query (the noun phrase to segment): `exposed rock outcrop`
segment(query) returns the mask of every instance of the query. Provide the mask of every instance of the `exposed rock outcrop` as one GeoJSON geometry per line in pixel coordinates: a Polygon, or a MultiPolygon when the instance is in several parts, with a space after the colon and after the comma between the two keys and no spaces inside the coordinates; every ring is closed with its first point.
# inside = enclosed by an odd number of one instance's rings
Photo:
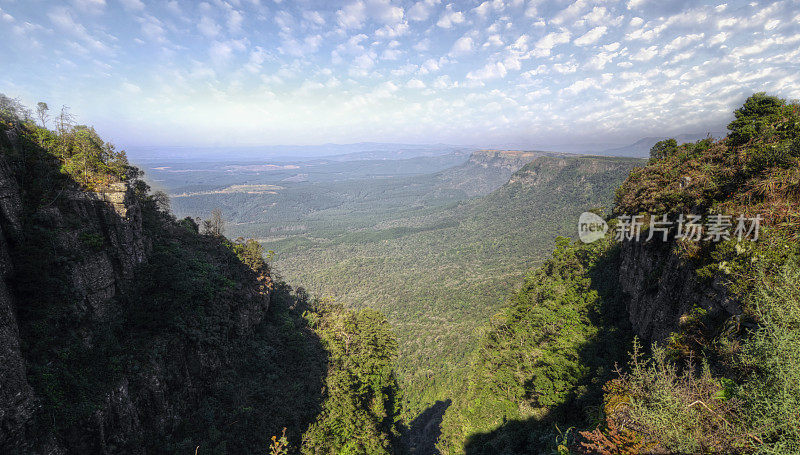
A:
{"type": "Polygon", "coordinates": [[[619,280],[628,300],[628,316],[633,329],[640,338],[648,341],[663,342],[674,332],[678,330],[682,316],[686,315],[695,307],[703,308],[712,316],[726,315],[730,316],[740,312],[739,302],[728,292],[718,278],[714,281],[701,280],[697,276],[695,269],[679,255],[674,241],[669,243],[636,241],[621,242],[621,260],[619,280]]]}
{"type": "MultiPolygon", "coordinates": [[[[166,331],[149,333],[127,343],[136,343],[141,352],[133,353],[125,348],[125,356],[135,358],[136,366],[122,365],[117,376],[106,381],[110,386],[101,390],[92,399],[94,410],[76,422],[52,424],[61,428],[58,434],[40,425],[44,400],[31,378],[31,362],[26,351],[33,340],[27,340],[19,314],[37,299],[37,289],[27,289],[20,295],[19,268],[15,261],[25,257],[25,240],[32,230],[46,232],[69,298],[59,303],[59,321],[80,335],[66,347],[77,344],[88,353],[99,344],[107,328],[119,321],[129,310],[130,292],[147,283],[137,282],[139,271],[152,255],[153,241],[144,226],[142,208],[130,187],[123,183],[114,184],[102,191],[63,190],[37,208],[25,206],[24,192],[0,149],[0,453],[146,453],[148,442],[166,437],[199,413],[200,404],[221,379],[219,371],[240,361],[236,353],[266,316],[272,285],[269,275],[254,276],[229,285],[228,295],[214,307],[207,320],[187,321],[185,331],[198,333],[208,329],[225,337],[224,343],[200,343],[189,335],[166,331]]],[[[198,238],[209,262],[222,261],[226,267],[250,273],[247,267],[230,259],[230,252],[211,239],[198,238]]],[[[85,375],[89,367],[77,363],[71,367],[85,375]]],[[[30,320],[28,315],[28,327],[40,322],[30,320]]]]}
{"type": "Polygon", "coordinates": [[[36,403],[32,389],[27,380],[24,361],[20,348],[19,328],[17,323],[15,303],[6,282],[13,270],[9,247],[12,239],[19,236],[21,228],[19,217],[21,206],[18,188],[4,157],[0,154],[0,448],[18,446],[25,442],[25,428],[36,408],[36,403]]]}
{"type": "Polygon", "coordinates": [[[440,190],[461,190],[469,197],[486,195],[499,188],[508,181],[513,174],[527,164],[541,156],[554,156],[559,155],[550,152],[530,151],[483,150],[473,152],[466,163],[441,172],[435,175],[440,182],[436,187],[440,190]]]}

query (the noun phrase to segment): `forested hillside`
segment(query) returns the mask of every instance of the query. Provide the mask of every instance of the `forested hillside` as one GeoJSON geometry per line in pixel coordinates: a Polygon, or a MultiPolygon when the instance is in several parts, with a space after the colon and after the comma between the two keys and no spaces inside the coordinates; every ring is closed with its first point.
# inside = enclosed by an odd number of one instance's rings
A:
{"type": "Polygon", "coordinates": [[[400,343],[399,373],[411,409],[417,412],[436,401],[448,398],[454,383],[466,365],[466,356],[489,317],[504,307],[506,298],[520,282],[526,271],[547,256],[557,235],[574,235],[578,215],[589,208],[612,205],[614,191],[633,167],[642,160],[600,157],[542,156],[517,171],[507,183],[489,195],[445,207],[432,207],[406,211],[396,216],[386,215],[380,223],[349,232],[315,233],[314,237],[298,234],[280,240],[264,242],[265,249],[276,251],[275,267],[289,282],[301,285],[313,294],[328,296],[355,308],[370,307],[383,311],[395,329],[400,343]]]}
{"type": "Polygon", "coordinates": [[[399,430],[399,396],[393,370],[396,341],[383,316],[374,311],[351,312],[333,303],[314,301],[273,278],[260,245],[251,240],[224,238],[224,226],[217,217],[204,222],[202,232],[192,219],[175,220],[163,194],[149,192],[137,169],[89,127],[75,125],[66,111],[57,117],[55,131],[34,124],[28,111],[16,101],[0,95],[0,413],[0,452],[11,454],[50,453],[267,453],[272,445],[272,453],[391,453],[399,430]]]}
{"type": "Polygon", "coordinates": [[[552,257],[528,276],[524,286],[511,300],[512,306],[496,318],[473,355],[469,373],[445,414],[438,446],[446,454],[600,453],[797,453],[800,448],[800,421],[796,412],[800,401],[800,291],[800,269],[797,262],[800,195],[800,105],[757,93],[736,111],[727,138],[680,145],[670,139],[654,145],[648,165],[634,170],[617,192],[614,216],[644,215],[642,240],[613,240],[617,221],[613,221],[606,239],[587,245],[559,239],[552,257]],[[664,215],[675,223],[683,215],[730,216],[730,236],[678,237],[674,226],[665,241],[644,241],[664,215]],[[763,218],[759,236],[740,237],[735,230],[738,216],[763,218]]]}

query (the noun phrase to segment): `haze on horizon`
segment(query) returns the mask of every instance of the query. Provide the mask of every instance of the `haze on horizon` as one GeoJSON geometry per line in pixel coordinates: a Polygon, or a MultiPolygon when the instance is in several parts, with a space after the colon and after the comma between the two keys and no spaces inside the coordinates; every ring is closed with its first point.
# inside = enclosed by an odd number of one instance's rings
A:
{"type": "Polygon", "coordinates": [[[173,1],[119,0],[0,0],[0,63],[0,91],[31,105],[45,100],[53,110],[68,104],[81,122],[93,124],[103,136],[122,146],[165,145],[219,146],[375,142],[438,143],[487,146],[509,144],[622,143],[646,136],[718,131],[730,120],[730,112],[755,90],[788,98],[800,98],[800,0],[706,2],[641,0],[592,2],[585,0],[402,1],[383,0],[311,1],[243,0],[173,1]]]}

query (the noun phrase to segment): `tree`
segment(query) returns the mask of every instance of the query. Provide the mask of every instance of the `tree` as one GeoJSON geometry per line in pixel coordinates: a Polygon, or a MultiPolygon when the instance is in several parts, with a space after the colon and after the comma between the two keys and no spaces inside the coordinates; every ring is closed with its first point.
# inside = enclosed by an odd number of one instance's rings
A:
{"type": "Polygon", "coordinates": [[[211,213],[211,218],[203,221],[203,229],[205,234],[210,235],[216,237],[221,237],[224,235],[225,227],[225,222],[222,217],[222,213],[220,209],[214,209],[211,213]]]}
{"type": "Polygon", "coordinates": [[[255,272],[263,272],[267,271],[267,266],[264,257],[263,246],[254,239],[245,239],[240,237],[235,240],[233,247],[234,251],[242,262],[255,272]]]}
{"type": "Polygon", "coordinates": [[[651,161],[659,160],[674,154],[678,147],[677,142],[674,138],[657,142],[650,150],[650,157],[651,161]]]}
{"type": "Polygon", "coordinates": [[[155,204],[156,208],[162,212],[166,213],[170,213],[170,200],[168,195],[164,191],[158,190],[151,195],[152,200],[155,204]]]}
{"type": "Polygon", "coordinates": [[[754,94],[747,99],[741,108],[737,109],[734,113],[735,119],[727,127],[731,132],[728,137],[729,142],[733,146],[743,145],[764,132],[770,125],[774,125],[783,115],[785,111],[786,102],[784,100],[774,96],[769,96],[762,92],[754,94]]]}
{"type": "Polygon", "coordinates": [[[329,365],[326,380],[326,396],[322,412],[303,436],[302,453],[306,455],[328,455],[341,454],[364,455],[386,455],[394,453],[393,444],[399,435],[400,393],[393,369],[393,363],[397,356],[397,342],[385,316],[376,310],[368,308],[355,312],[346,310],[341,304],[334,302],[318,302],[315,315],[315,329],[320,335],[329,353],[329,365]]]}
{"type": "Polygon", "coordinates": [[[25,121],[30,119],[30,111],[17,99],[12,99],[1,93],[0,94],[0,114],[4,114],[9,115],[18,121],[25,121]]]}
{"type": "Polygon", "coordinates": [[[69,111],[69,106],[63,105],[56,121],[56,128],[59,135],[63,135],[67,133],[75,123],[75,118],[69,111]]]}
{"type": "Polygon", "coordinates": [[[40,120],[42,128],[47,128],[46,124],[49,119],[49,113],[48,115],[49,108],[46,102],[38,102],[37,105],[36,110],[39,121],[40,120]]]}

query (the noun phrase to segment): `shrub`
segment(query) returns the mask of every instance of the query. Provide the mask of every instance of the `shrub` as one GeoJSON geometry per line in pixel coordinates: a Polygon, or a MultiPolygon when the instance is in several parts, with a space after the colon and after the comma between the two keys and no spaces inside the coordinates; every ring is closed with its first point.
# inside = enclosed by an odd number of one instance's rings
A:
{"type": "Polygon", "coordinates": [[[738,393],[745,404],[745,414],[753,433],[760,442],[757,447],[758,453],[773,454],[800,453],[800,371],[800,270],[795,263],[788,263],[773,280],[762,275],[761,285],[756,290],[753,301],[756,313],[760,320],[760,327],[744,345],[741,358],[742,366],[751,372],[738,393]]]}

